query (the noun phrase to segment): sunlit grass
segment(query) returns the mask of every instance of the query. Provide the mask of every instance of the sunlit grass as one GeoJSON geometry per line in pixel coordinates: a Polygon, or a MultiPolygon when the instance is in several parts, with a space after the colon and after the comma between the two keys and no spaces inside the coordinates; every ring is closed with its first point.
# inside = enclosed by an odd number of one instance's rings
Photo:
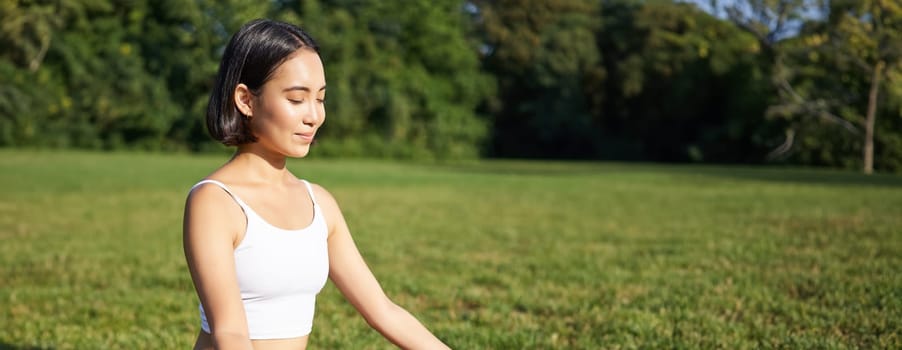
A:
{"type": "MultiPolygon", "coordinates": [[[[323,160],[314,158],[290,163],[296,174],[326,186],[339,200],[361,250],[389,295],[455,348],[900,348],[902,339],[902,177],[797,169],[494,161],[468,164],[396,164],[384,162],[323,160]]],[[[0,348],[189,348],[198,330],[196,299],[182,256],[180,224],[184,197],[189,187],[224,161],[226,157],[113,153],[113,154],[0,150],[0,348]]],[[[330,283],[320,296],[310,345],[316,348],[392,348],[370,329],[330,283]]]]}

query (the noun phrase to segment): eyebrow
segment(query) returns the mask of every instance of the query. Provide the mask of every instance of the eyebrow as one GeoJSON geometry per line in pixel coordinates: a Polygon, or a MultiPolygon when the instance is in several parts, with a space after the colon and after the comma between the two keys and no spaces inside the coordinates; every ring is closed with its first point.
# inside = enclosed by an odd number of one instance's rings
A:
{"type": "MultiPolygon", "coordinates": [[[[308,87],[304,86],[294,86],[283,89],[283,92],[294,91],[304,91],[308,92],[312,91],[308,87]]],[[[326,85],[324,85],[317,91],[323,91],[326,89],[326,85]]]]}

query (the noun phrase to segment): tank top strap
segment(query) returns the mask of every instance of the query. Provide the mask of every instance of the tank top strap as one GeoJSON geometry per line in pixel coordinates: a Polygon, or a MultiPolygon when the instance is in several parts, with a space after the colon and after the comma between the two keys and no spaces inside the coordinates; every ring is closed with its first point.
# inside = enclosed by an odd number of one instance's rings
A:
{"type": "Polygon", "coordinates": [[[317,206],[317,202],[315,196],[313,192],[313,189],[311,185],[308,181],[302,179],[301,181],[303,181],[306,186],[307,189],[310,197],[314,205],[317,206]]]}
{"type": "Polygon", "coordinates": [[[209,179],[205,179],[192,186],[191,190],[192,190],[204,184],[209,183],[213,184],[219,187],[225,191],[245,212],[247,212],[248,206],[223,183],[216,180],[209,179]]]}

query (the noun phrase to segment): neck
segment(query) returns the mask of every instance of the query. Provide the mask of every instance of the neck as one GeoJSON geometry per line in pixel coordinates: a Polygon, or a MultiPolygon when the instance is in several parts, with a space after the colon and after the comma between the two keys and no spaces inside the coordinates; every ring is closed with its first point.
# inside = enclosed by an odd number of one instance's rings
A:
{"type": "Polygon", "coordinates": [[[286,167],[287,160],[285,156],[264,151],[259,147],[254,147],[253,144],[239,146],[236,152],[232,157],[229,162],[244,169],[246,173],[245,179],[252,182],[277,183],[283,181],[287,175],[290,175],[286,167]]]}

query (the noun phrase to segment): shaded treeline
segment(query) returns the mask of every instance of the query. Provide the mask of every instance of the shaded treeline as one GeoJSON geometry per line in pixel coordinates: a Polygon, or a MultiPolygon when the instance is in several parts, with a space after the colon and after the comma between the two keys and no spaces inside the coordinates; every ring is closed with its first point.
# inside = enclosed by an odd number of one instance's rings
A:
{"type": "Polygon", "coordinates": [[[854,168],[867,167],[868,124],[872,124],[873,164],[878,170],[902,170],[902,35],[902,7],[896,1],[743,0],[713,8],[722,14],[715,17],[692,4],[666,1],[595,0],[369,1],[344,0],[247,2],[243,1],[58,0],[54,1],[5,1],[0,7],[0,146],[65,147],[107,149],[200,150],[218,149],[203,129],[204,108],[223,46],[231,33],[248,20],[264,16],[300,24],[318,40],[326,66],[328,119],[317,145],[319,155],[413,158],[522,157],[749,163],[778,162],[854,168]]]}

